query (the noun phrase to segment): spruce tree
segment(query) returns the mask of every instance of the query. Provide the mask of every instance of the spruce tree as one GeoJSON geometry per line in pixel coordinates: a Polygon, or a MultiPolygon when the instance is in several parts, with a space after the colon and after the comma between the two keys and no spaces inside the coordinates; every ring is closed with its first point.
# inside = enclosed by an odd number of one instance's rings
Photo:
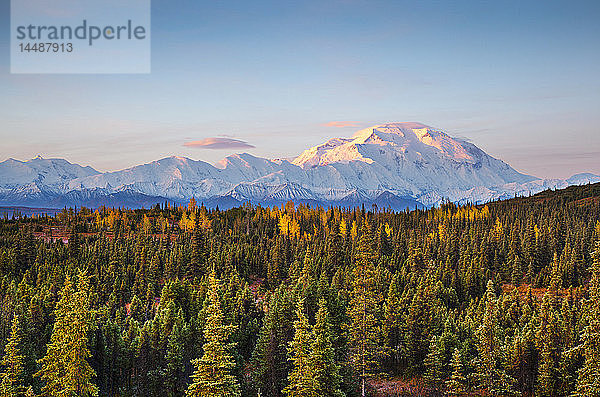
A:
{"type": "Polygon", "coordinates": [[[513,268],[511,276],[513,285],[518,286],[521,284],[523,277],[523,271],[522,262],[519,256],[520,255],[516,255],[514,259],[512,264],[513,268]]]}
{"type": "Polygon", "coordinates": [[[399,273],[395,273],[390,283],[384,309],[384,323],[383,328],[386,347],[386,354],[391,360],[392,365],[397,365],[403,355],[405,322],[403,316],[404,302],[402,298],[402,289],[399,278],[399,273]]]}
{"type": "Polygon", "coordinates": [[[231,351],[236,344],[227,342],[230,336],[234,331],[235,325],[226,325],[222,309],[218,289],[218,282],[212,274],[209,281],[207,317],[203,332],[205,343],[203,347],[203,357],[191,361],[195,368],[192,378],[192,382],[185,393],[189,397],[231,397],[240,396],[240,386],[236,378],[230,372],[236,365],[231,351]]]}
{"type": "Polygon", "coordinates": [[[582,343],[581,347],[584,358],[584,363],[582,368],[578,372],[578,377],[576,387],[576,394],[580,396],[585,396],[600,395],[600,239],[595,244],[591,269],[592,275],[589,285],[589,297],[584,306],[584,312],[587,318],[587,324],[581,336],[582,343]]]}
{"type": "Polygon", "coordinates": [[[405,355],[409,368],[410,375],[416,375],[422,373],[424,360],[428,353],[428,347],[431,339],[429,326],[432,314],[432,306],[427,304],[427,296],[425,284],[425,280],[421,278],[416,291],[412,291],[407,295],[412,295],[409,302],[405,319],[404,347],[405,355]]]}
{"type": "Polygon", "coordinates": [[[554,396],[559,394],[560,375],[559,370],[559,365],[562,353],[560,348],[562,337],[560,327],[560,322],[558,308],[558,298],[557,286],[558,280],[555,279],[544,296],[540,310],[539,321],[540,323],[536,335],[538,347],[540,351],[540,361],[538,371],[538,384],[536,388],[537,395],[544,396],[554,396]]]}
{"type": "Polygon", "coordinates": [[[183,356],[185,348],[185,335],[186,329],[181,309],[180,309],[178,313],[167,343],[166,348],[165,360],[166,360],[165,382],[168,386],[169,390],[175,395],[181,395],[183,390],[181,386],[184,369],[184,358],[183,356]]]}
{"type": "Polygon", "coordinates": [[[381,335],[381,329],[379,307],[380,300],[376,283],[374,262],[376,257],[373,249],[374,241],[368,220],[366,217],[362,223],[355,264],[352,275],[352,288],[349,308],[350,326],[349,330],[351,346],[351,358],[354,369],[361,382],[361,395],[365,397],[366,378],[371,375],[378,363],[381,347],[380,343],[381,335]]]}
{"type": "Polygon", "coordinates": [[[287,355],[287,345],[293,338],[294,333],[293,324],[293,306],[290,293],[281,285],[270,297],[266,312],[256,345],[251,358],[253,371],[252,375],[254,387],[257,393],[270,396],[279,396],[285,384],[289,370],[289,363],[287,355]]]}
{"type": "Polygon", "coordinates": [[[434,336],[431,339],[429,347],[429,351],[424,361],[424,363],[426,370],[424,375],[424,379],[431,384],[435,386],[439,385],[444,381],[445,377],[443,369],[444,363],[444,357],[438,342],[438,337],[434,336]]]}
{"type": "Polygon", "coordinates": [[[465,394],[466,390],[466,379],[463,373],[463,367],[461,354],[459,349],[456,347],[453,353],[451,362],[452,372],[450,378],[446,382],[447,392],[449,396],[460,396],[465,394]]]}
{"type": "Polygon", "coordinates": [[[23,382],[24,368],[24,357],[21,353],[22,349],[21,343],[22,337],[22,331],[19,317],[15,316],[13,319],[11,333],[5,348],[3,357],[0,362],[0,366],[4,368],[4,372],[0,375],[0,397],[11,397],[22,396],[24,392],[23,382]]]}
{"type": "Polygon", "coordinates": [[[496,295],[494,289],[493,282],[489,280],[483,302],[484,306],[484,315],[483,320],[477,331],[478,340],[477,347],[479,353],[479,357],[476,361],[477,371],[475,375],[479,381],[481,386],[486,388],[490,394],[500,396],[506,396],[515,394],[513,387],[514,379],[507,374],[501,366],[504,351],[499,333],[498,304],[496,295]]]}
{"type": "Polygon", "coordinates": [[[324,397],[343,397],[346,395],[340,390],[341,377],[339,373],[340,367],[335,361],[335,352],[333,346],[330,319],[325,300],[321,298],[316,316],[316,322],[313,331],[313,340],[310,361],[315,382],[316,395],[324,397]]]}
{"type": "Polygon", "coordinates": [[[96,374],[88,362],[91,355],[88,345],[88,336],[94,327],[93,316],[89,303],[89,277],[81,271],[78,276],[77,290],[75,289],[70,278],[66,279],[55,313],[56,320],[46,354],[39,362],[41,368],[37,374],[43,381],[42,395],[54,397],[55,396],[75,395],[80,396],[98,396],[98,387],[91,381],[96,374]]]}
{"type": "Polygon", "coordinates": [[[311,328],[303,311],[303,300],[298,303],[296,314],[297,318],[294,322],[294,338],[289,344],[288,350],[289,360],[292,364],[292,368],[288,376],[288,385],[283,389],[283,394],[292,397],[315,397],[319,396],[316,385],[314,362],[311,362],[311,342],[313,335],[311,328]]]}
{"type": "Polygon", "coordinates": [[[197,277],[201,277],[206,269],[207,253],[207,245],[205,233],[199,220],[200,216],[196,213],[191,240],[191,260],[188,275],[192,278],[197,277]]]}

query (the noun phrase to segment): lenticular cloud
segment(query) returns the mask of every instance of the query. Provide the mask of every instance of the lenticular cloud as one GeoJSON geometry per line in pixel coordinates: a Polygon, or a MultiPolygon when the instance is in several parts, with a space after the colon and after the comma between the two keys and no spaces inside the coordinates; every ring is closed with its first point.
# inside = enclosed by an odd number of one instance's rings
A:
{"type": "Polygon", "coordinates": [[[200,140],[188,142],[184,143],[184,146],[205,149],[220,149],[243,148],[254,148],[254,146],[244,141],[230,138],[211,137],[200,140]]]}

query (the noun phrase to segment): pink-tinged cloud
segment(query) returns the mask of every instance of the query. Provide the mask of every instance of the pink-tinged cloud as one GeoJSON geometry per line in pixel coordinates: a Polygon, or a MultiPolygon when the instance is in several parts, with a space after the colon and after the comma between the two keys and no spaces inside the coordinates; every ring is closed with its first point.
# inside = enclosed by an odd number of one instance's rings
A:
{"type": "Polygon", "coordinates": [[[350,127],[359,127],[361,123],[350,121],[333,121],[322,124],[322,126],[339,128],[350,127]]]}
{"type": "Polygon", "coordinates": [[[236,139],[229,138],[215,137],[211,137],[196,141],[192,141],[184,143],[184,146],[188,147],[204,149],[226,149],[249,148],[253,148],[256,147],[244,141],[236,139]]]}

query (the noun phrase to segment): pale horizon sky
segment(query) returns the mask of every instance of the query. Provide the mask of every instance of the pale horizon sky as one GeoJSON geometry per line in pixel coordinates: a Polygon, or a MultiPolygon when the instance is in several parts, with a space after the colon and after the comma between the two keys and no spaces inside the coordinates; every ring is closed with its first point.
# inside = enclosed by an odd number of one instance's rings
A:
{"type": "Polygon", "coordinates": [[[152,74],[145,75],[11,75],[9,53],[9,0],[0,0],[0,140],[0,162],[8,158],[59,157],[103,171],[118,170],[176,154],[213,163],[232,153],[247,152],[260,157],[294,157],[306,149],[334,137],[350,137],[358,129],[387,122],[417,121],[469,140],[494,157],[502,159],[521,172],[541,177],[565,177],[581,172],[600,174],[600,46],[600,3],[596,1],[480,1],[372,1],[350,0],[289,2],[271,1],[241,1],[217,2],[182,0],[176,3],[159,0],[152,1],[152,74]]]}

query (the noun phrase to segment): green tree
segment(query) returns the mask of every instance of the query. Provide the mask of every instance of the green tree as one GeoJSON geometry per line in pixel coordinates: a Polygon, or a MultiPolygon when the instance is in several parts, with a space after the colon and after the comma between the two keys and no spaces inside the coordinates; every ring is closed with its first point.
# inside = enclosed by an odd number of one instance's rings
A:
{"type": "Polygon", "coordinates": [[[434,306],[428,303],[427,288],[422,276],[415,292],[411,291],[409,293],[410,298],[405,319],[404,350],[410,375],[416,375],[422,373],[424,360],[428,353],[428,348],[431,337],[431,329],[430,324],[434,321],[433,316],[434,306]]]}
{"type": "Polygon", "coordinates": [[[406,322],[403,315],[404,303],[402,296],[402,289],[399,278],[399,273],[396,273],[391,280],[388,291],[384,309],[384,323],[383,328],[387,354],[389,356],[392,366],[396,367],[400,362],[401,357],[403,356],[404,340],[404,333],[406,326],[406,322]]]}
{"type": "Polygon", "coordinates": [[[201,277],[206,270],[207,264],[208,250],[205,232],[202,227],[199,220],[200,216],[198,212],[195,216],[193,232],[191,238],[191,260],[188,273],[189,277],[201,277]]]}
{"type": "Polygon", "coordinates": [[[585,396],[600,395],[600,240],[596,241],[591,270],[592,274],[591,280],[589,286],[589,297],[584,307],[587,319],[587,324],[581,336],[582,344],[580,347],[583,353],[584,359],[583,367],[578,372],[578,377],[576,387],[576,393],[580,396],[585,396]]]}
{"type": "Polygon", "coordinates": [[[512,264],[513,268],[511,276],[513,285],[518,286],[521,284],[523,277],[523,271],[522,262],[519,256],[520,255],[515,255],[514,259],[512,264]]]}
{"type": "Polygon", "coordinates": [[[317,392],[314,367],[315,362],[311,362],[311,341],[313,334],[307,319],[303,311],[303,306],[304,302],[300,300],[297,306],[296,314],[297,318],[294,322],[294,338],[289,344],[288,350],[289,360],[292,364],[292,368],[288,376],[288,385],[284,388],[283,393],[288,396],[295,397],[316,397],[320,395],[317,392]]]}
{"type": "Polygon", "coordinates": [[[560,324],[557,287],[558,279],[554,279],[550,287],[544,296],[540,309],[539,322],[539,326],[537,332],[537,344],[540,351],[540,361],[538,371],[538,385],[535,392],[541,396],[554,396],[558,394],[559,387],[561,380],[560,378],[559,365],[562,353],[561,348],[562,333],[560,328],[560,324]]]}
{"type": "Polygon", "coordinates": [[[209,289],[208,294],[209,304],[207,311],[206,323],[203,330],[203,334],[206,341],[203,347],[203,357],[191,361],[195,368],[192,378],[192,382],[185,393],[189,397],[195,397],[240,396],[240,386],[236,378],[231,374],[231,370],[236,366],[231,350],[235,347],[235,343],[229,343],[228,339],[235,329],[234,325],[226,325],[222,310],[218,290],[219,286],[215,276],[211,275],[209,281],[209,289]]]}
{"type": "Polygon", "coordinates": [[[445,380],[445,376],[443,368],[444,364],[444,355],[440,345],[438,342],[438,337],[434,336],[431,339],[429,347],[429,351],[424,361],[424,363],[426,370],[424,376],[425,380],[433,385],[437,385],[441,384],[445,380]]]}
{"type": "Polygon", "coordinates": [[[281,286],[270,296],[266,312],[256,345],[252,355],[252,378],[254,389],[262,395],[271,396],[279,396],[285,384],[289,370],[289,363],[287,355],[288,342],[292,340],[294,335],[293,322],[293,306],[290,292],[281,286]]]}
{"type": "Polygon", "coordinates": [[[4,371],[0,376],[0,397],[9,397],[22,396],[24,392],[23,382],[24,368],[24,357],[21,353],[22,348],[21,344],[22,338],[22,331],[19,317],[15,316],[13,319],[11,333],[5,348],[4,356],[0,362],[0,366],[4,367],[4,371]]]}
{"type": "Polygon", "coordinates": [[[459,349],[456,347],[453,353],[451,362],[452,372],[450,378],[446,382],[447,392],[449,396],[457,396],[464,395],[466,388],[466,379],[464,373],[461,354],[459,349]]]}
{"type": "Polygon", "coordinates": [[[172,330],[169,336],[166,348],[166,353],[165,357],[166,361],[166,374],[165,381],[173,395],[181,395],[182,390],[184,366],[185,334],[186,328],[181,310],[179,310],[172,330]]]}
{"type": "Polygon", "coordinates": [[[476,377],[482,386],[486,388],[493,395],[503,396],[516,394],[513,388],[514,380],[502,369],[503,355],[504,351],[500,334],[498,314],[498,304],[492,280],[487,283],[487,289],[484,298],[484,315],[483,320],[477,331],[478,342],[477,347],[480,356],[476,359],[477,367],[476,377]]]}
{"type": "Polygon", "coordinates": [[[352,288],[349,309],[350,325],[349,329],[352,360],[354,369],[360,378],[362,396],[365,397],[365,385],[367,377],[371,375],[378,364],[381,349],[380,338],[381,340],[380,312],[379,308],[380,300],[377,287],[374,263],[376,256],[374,252],[374,241],[369,221],[365,218],[362,223],[358,245],[355,265],[352,275],[352,288]]]}
{"type": "Polygon", "coordinates": [[[333,347],[331,326],[330,322],[329,313],[327,309],[325,300],[321,298],[316,316],[316,322],[313,331],[312,351],[310,357],[310,361],[315,382],[316,394],[323,397],[343,397],[346,395],[340,390],[341,379],[340,372],[340,367],[335,361],[335,352],[333,347]]]}
{"type": "Polygon", "coordinates": [[[69,276],[67,277],[58,303],[55,312],[56,319],[46,354],[39,362],[41,368],[37,374],[43,381],[42,395],[51,397],[71,395],[82,396],[98,396],[98,387],[91,381],[96,374],[88,362],[91,355],[88,345],[88,335],[94,327],[94,316],[89,303],[89,276],[79,271],[76,290],[69,276]]]}

